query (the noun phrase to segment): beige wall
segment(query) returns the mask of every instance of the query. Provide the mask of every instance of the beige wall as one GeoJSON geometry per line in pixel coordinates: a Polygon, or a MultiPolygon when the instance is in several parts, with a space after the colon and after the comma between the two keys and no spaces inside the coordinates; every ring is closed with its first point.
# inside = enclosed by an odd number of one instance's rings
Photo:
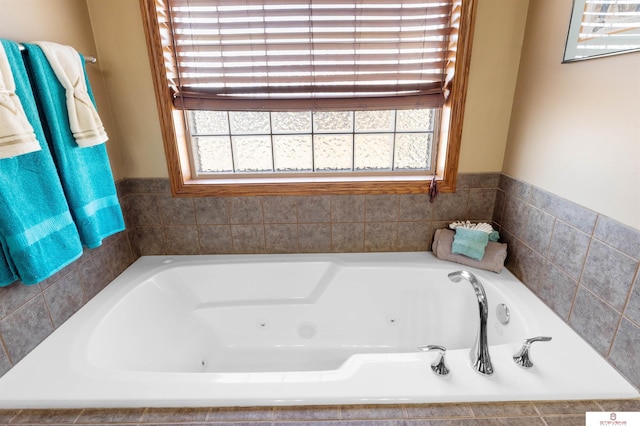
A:
{"type": "MultiPolygon", "coordinates": [[[[8,39],[20,42],[44,40],[70,45],[80,52],[86,55],[96,55],[96,49],[87,7],[85,0],[0,0],[0,38],[8,39]]],[[[106,87],[99,64],[87,65],[87,70],[99,111],[110,139],[107,146],[114,176],[117,180],[125,176],[119,149],[118,133],[108,100],[106,87]]]]}
{"type": "Polygon", "coordinates": [[[479,0],[476,18],[473,46],[459,166],[459,172],[501,172],[513,99],[514,94],[529,0],[479,0]]]}
{"type": "Polygon", "coordinates": [[[536,0],[531,2],[528,14],[527,25],[503,169],[504,173],[537,186],[640,230],[640,52],[567,64],[561,64],[572,0],[536,0]]]}
{"type": "Polygon", "coordinates": [[[118,127],[121,142],[122,158],[127,177],[164,177],[168,176],[161,132],[152,81],[140,8],[138,0],[86,0],[103,73],[109,92],[110,101],[118,127]]]}

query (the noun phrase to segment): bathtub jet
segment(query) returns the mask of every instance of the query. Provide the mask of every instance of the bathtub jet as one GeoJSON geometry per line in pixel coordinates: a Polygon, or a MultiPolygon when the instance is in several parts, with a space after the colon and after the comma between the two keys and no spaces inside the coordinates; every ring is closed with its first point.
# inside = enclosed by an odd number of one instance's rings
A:
{"type": "Polygon", "coordinates": [[[508,271],[499,274],[468,268],[485,292],[472,293],[467,285],[451,283],[450,278],[474,281],[456,272],[456,265],[438,260],[430,253],[369,253],[273,255],[143,256],[0,378],[0,408],[25,408],[255,406],[341,404],[396,404],[446,402],[559,400],[638,398],[638,391],[508,271]],[[481,375],[468,366],[472,342],[479,340],[478,348],[490,350],[493,375],[481,375]],[[553,334],[553,340],[536,347],[534,364],[524,353],[514,359],[526,338],[553,334]],[[486,306],[489,313],[479,333],[476,327],[478,307],[486,306]],[[423,353],[418,347],[426,344],[443,348],[423,353]],[[437,361],[446,347],[446,369],[437,361]],[[491,312],[509,312],[508,321],[491,312]],[[429,368],[435,362],[439,375],[429,368]]]}

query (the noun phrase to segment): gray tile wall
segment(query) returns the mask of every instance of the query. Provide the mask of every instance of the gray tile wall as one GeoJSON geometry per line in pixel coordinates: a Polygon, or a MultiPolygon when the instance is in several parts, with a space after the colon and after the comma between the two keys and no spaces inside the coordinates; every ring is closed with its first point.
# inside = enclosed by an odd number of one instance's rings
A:
{"type": "Polygon", "coordinates": [[[506,265],[517,276],[565,321],[628,378],[636,387],[640,387],[640,279],[640,230],[632,228],[531,185],[503,175],[500,178],[493,221],[499,226],[502,239],[510,245],[506,265]]]}
{"type": "Polygon", "coordinates": [[[136,260],[130,245],[127,231],[123,231],[106,239],[100,247],[90,250],[86,250],[80,258],[53,276],[38,284],[28,286],[19,282],[0,288],[0,377],[82,306],[132,263],[136,260]]]}
{"type": "Polygon", "coordinates": [[[167,179],[127,179],[124,202],[133,243],[139,255],[170,254],[277,253],[399,251],[429,251],[434,230],[460,218],[487,221],[491,220],[495,203],[499,173],[484,174],[467,174],[459,176],[458,191],[453,194],[440,194],[433,204],[426,194],[285,196],[171,198],[169,184],[167,179]]]}

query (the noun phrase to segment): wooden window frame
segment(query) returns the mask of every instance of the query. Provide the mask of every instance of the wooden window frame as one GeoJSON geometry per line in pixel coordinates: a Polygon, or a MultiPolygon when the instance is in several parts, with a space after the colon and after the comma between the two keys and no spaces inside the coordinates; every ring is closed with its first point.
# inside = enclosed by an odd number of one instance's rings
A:
{"type": "MultiPolygon", "coordinates": [[[[168,86],[162,44],[156,36],[159,32],[154,0],[140,0],[141,9],[150,61],[152,75],[172,193],[175,196],[237,196],[270,195],[374,194],[395,193],[427,193],[433,176],[429,175],[419,179],[402,178],[364,181],[360,180],[318,181],[311,179],[304,181],[278,181],[235,179],[218,180],[193,178],[189,158],[188,136],[186,132],[185,111],[174,108],[172,92],[168,86]]],[[[460,26],[458,35],[455,71],[450,94],[442,109],[442,117],[436,156],[436,177],[439,192],[455,192],[465,105],[477,0],[463,0],[460,12],[460,26]]]]}

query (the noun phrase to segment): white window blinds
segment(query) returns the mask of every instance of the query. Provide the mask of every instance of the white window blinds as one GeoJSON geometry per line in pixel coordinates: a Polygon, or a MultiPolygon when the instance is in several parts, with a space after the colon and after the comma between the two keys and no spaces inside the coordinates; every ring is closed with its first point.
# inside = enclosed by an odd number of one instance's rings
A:
{"type": "Polygon", "coordinates": [[[393,2],[381,0],[156,0],[156,7],[163,43],[168,83],[174,91],[174,105],[180,109],[267,110],[341,110],[395,108],[437,107],[443,105],[452,76],[459,12],[458,1],[434,0],[404,0],[393,2]]]}

